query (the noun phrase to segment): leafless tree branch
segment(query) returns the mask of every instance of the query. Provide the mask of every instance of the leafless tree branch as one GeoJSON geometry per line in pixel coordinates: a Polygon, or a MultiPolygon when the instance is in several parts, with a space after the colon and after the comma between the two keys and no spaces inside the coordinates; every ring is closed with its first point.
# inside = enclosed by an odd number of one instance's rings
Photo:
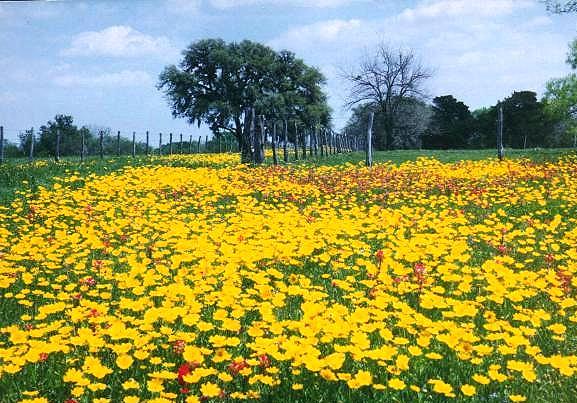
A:
{"type": "Polygon", "coordinates": [[[359,104],[368,103],[374,103],[384,119],[386,135],[389,139],[385,144],[390,144],[390,138],[392,134],[394,117],[401,104],[408,98],[425,99],[426,94],[423,88],[425,83],[433,74],[432,70],[422,65],[416,58],[412,51],[394,50],[382,43],[377,48],[374,55],[365,54],[357,70],[343,71],[341,75],[350,83],[349,94],[344,105],[349,109],[359,104]]]}

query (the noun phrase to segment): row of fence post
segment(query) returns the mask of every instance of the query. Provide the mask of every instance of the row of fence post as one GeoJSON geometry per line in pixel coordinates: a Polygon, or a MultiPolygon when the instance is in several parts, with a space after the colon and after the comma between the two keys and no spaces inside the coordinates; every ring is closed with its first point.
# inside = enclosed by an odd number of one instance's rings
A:
{"type": "MultiPolygon", "coordinates": [[[[309,157],[322,157],[345,152],[359,151],[362,143],[352,136],[348,136],[347,133],[337,133],[329,129],[323,127],[317,126],[313,128],[307,128],[299,131],[299,125],[297,120],[294,121],[294,142],[288,142],[288,135],[289,121],[282,119],[282,134],[279,134],[277,120],[273,120],[271,124],[266,122],[264,116],[260,115],[257,121],[260,127],[260,136],[264,147],[268,141],[268,136],[266,133],[270,134],[270,144],[272,151],[273,164],[278,164],[282,145],[282,158],[285,163],[289,162],[289,144],[292,144],[292,148],[294,153],[294,160],[307,159],[307,153],[309,157]],[[268,130],[265,130],[265,125],[268,125],[268,130]]],[[[256,136],[253,128],[251,131],[253,149],[255,153],[260,146],[260,141],[256,141],[256,136]]]]}
{"type": "MultiPolygon", "coordinates": [[[[292,144],[295,160],[299,160],[299,147],[301,148],[300,157],[305,158],[309,156],[322,157],[343,152],[359,151],[366,148],[366,144],[353,137],[346,134],[336,133],[329,129],[318,127],[306,129],[299,131],[298,121],[294,121],[295,140],[292,144]]],[[[282,135],[278,131],[278,122],[273,122],[272,128],[268,128],[273,156],[273,163],[278,164],[282,146],[282,158],[286,164],[289,159],[288,121],[284,119],[282,135]]],[[[178,153],[182,155],[185,151],[185,142],[189,154],[209,151],[209,139],[206,135],[203,148],[201,135],[196,142],[190,134],[188,141],[183,139],[183,133],[179,134],[178,153]]],[[[174,154],[175,150],[172,133],[169,133],[169,144],[163,144],[163,132],[159,134],[157,155],[162,155],[167,147],[169,156],[174,154]]],[[[57,130],[56,137],[54,159],[60,162],[63,140],[61,131],[57,130]]],[[[103,160],[105,156],[104,138],[106,132],[100,131],[98,135],[98,155],[103,160]]],[[[35,150],[35,137],[33,128],[30,132],[28,155],[29,161],[33,161],[35,150]]],[[[0,163],[4,162],[5,154],[4,127],[0,125],[0,163]]],[[[80,160],[85,161],[87,154],[86,136],[84,131],[81,135],[80,160]]],[[[117,157],[122,155],[121,138],[121,132],[117,130],[115,149],[117,157]]],[[[230,138],[224,142],[224,147],[226,152],[240,151],[230,138]]],[[[136,132],[133,131],[130,152],[131,157],[136,157],[137,151],[136,132]]],[[[260,116],[261,135],[264,140],[263,146],[267,145],[268,136],[264,124],[264,117],[260,116]]],[[[151,136],[147,130],[144,145],[144,155],[150,155],[151,149],[150,144],[151,136]]],[[[223,142],[219,136],[214,142],[214,147],[218,149],[219,153],[223,151],[223,142]]]]}
{"type": "MultiPolygon", "coordinates": [[[[209,140],[208,136],[205,137],[204,150],[202,150],[202,136],[198,136],[198,142],[194,141],[191,134],[188,141],[184,141],[182,132],[179,134],[178,153],[183,154],[185,150],[185,142],[188,146],[188,154],[192,153],[209,152],[209,140]]],[[[168,146],[168,154],[172,155],[175,151],[173,139],[173,134],[169,132],[169,144],[163,144],[163,134],[159,132],[159,146],[157,151],[159,155],[163,155],[163,147],[168,146]]],[[[54,158],[56,162],[60,161],[61,157],[62,133],[57,129],[54,152],[54,158]]],[[[35,147],[36,142],[33,128],[30,132],[28,154],[28,158],[31,162],[34,159],[35,147]]],[[[5,148],[4,127],[0,125],[0,163],[3,163],[5,159],[5,148]]],[[[100,131],[98,137],[98,155],[102,160],[105,156],[104,137],[105,135],[104,131],[100,131]]],[[[87,154],[86,139],[85,133],[81,132],[81,138],[80,157],[81,161],[85,160],[87,154]]],[[[117,130],[115,148],[117,157],[122,156],[121,137],[121,132],[117,130]]],[[[130,155],[134,158],[137,154],[136,132],[132,131],[132,138],[130,155]]],[[[151,150],[150,143],[150,133],[146,130],[146,141],[144,144],[145,155],[150,155],[151,150]]],[[[222,153],[222,144],[220,139],[218,139],[218,151],[222,153]]],[[[230,143],[226,150],[232,153],[234,146],[230,143]]]]}

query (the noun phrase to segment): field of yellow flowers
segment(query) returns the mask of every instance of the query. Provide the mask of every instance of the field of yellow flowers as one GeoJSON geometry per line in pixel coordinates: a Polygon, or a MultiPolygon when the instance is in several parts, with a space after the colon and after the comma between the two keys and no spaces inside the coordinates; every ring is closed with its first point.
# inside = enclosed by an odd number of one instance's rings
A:
{"type": "Polygon", "coordinates": [[[201,156],[174,156],[183,164],[142,164],[102,175],[69,173],[52,185],[19,192],[11,203],[0,207],[0,402],[59,403],[283,401],[290,402],[443,402],[448,400],[486,402],[577,402],[577,157],[565,157],[555,162],[535,163],[525,159],[505,161],[488,160],[445,163],[427,157],[401,164],[381,163],[369,169],[359,165],[250,167],[240,165],[236,155],[205,156],[205,166],[186,167],[201,156]]]}

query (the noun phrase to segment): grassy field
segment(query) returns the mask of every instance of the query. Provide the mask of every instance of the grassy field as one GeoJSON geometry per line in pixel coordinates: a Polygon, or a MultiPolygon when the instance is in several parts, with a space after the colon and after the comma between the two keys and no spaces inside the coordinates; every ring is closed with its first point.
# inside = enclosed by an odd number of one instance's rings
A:
{"type": "Polygon", "coordinates": [[[574,402],[577,391],[577,157],[568,150],[509,152],[507,161],[497,162],[490,151],[377,152],[373,168],[362,167],[363,154],[355,153],[281,166],[246,167],[238,164],[238,156],[229,154],[91,160],[81,165],[76,161],[23,163],[14,160],[0,169],[0,402],[226,402],[243,400],[265,402],[444,402],[448,400],[479,402],[574,402]]]}

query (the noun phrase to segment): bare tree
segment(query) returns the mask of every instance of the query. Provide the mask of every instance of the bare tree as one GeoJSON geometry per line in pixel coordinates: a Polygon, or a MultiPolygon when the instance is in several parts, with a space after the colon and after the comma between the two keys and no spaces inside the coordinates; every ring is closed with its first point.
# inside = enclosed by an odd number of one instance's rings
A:
{"type": "Polygon", "coordinates": [[[546,5],[548,11],[555,13],[562,13],[577,12],[577,0],[564,1],[546,0],[542,0],[540,1],[546,5]]]}
{"type": "Polygon", "coordinates": [[[382,120],[384,129],[384,135],[382,139],[376,139],[378,148],[387,149],[393,147],[393,135],[395,127],[395,117],[406,98],[421,99],[427,98],[423,88],[424,82],[432,76],[432,71],[419,62],[412,51],[393,50],[384,44],[379,44],[375,55],[365,55],[358,69],[349,72],[343,71],[341,75],[351,83],[350,92],[346,104],[347,109],[359,104],[372,103],[377,107],[377,118],[382,120]]]}

